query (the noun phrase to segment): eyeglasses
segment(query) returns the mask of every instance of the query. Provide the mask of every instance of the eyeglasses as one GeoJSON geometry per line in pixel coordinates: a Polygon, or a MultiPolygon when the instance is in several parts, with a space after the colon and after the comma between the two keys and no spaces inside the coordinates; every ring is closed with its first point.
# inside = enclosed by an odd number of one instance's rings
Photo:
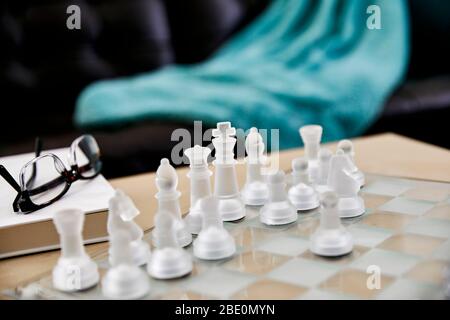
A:
{"type": "Polygon", "coordinates": [[[19,184],[11,175],[4,166],[0,165],[0,174],[18,193],[13,203],[13,208],[14,212],[30,213],[54,203],[65,195],[74,181],[81,180],[93,179],[100,173],[102,165],[99,148],[97,143],[93,136],[89,135],[83,135],[75,140],[71,145],[68,157],[70,167],[69,171],[60,158],[54,154],[48,153],[41,155],[42,147],[42,141],[38,138],[36,139],[35,150],[35,158],[23,166],[20,172],[19,179],[19,184]]]}

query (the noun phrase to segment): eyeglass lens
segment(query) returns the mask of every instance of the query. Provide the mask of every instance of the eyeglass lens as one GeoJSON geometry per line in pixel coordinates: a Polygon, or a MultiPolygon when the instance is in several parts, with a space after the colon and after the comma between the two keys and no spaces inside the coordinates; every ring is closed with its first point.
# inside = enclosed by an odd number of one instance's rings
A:
{"type": "Polygon", "coordinates": [[[61,172],[63,169],[58,161],[50,155],[49,155],[38,158],[34,163],[28,164],[23,171],[26,190],[29,191],[30,199],[34,204],[39,205],[45,204],[59,196],[63,192],[66,187],[66,180],[62,179],[61,172]]]}
{"type": "Polygon", "coordinates": [[[89,135],[85,135],[75,141],[75,145],[73,149],[75,153],[73,156],[78,167],[80,175],[84,178],[90,178],[94,176],[99,172],[101,168],[100,157],[100,153],[98,145],[96,141],[93,137],[89,135]]]}

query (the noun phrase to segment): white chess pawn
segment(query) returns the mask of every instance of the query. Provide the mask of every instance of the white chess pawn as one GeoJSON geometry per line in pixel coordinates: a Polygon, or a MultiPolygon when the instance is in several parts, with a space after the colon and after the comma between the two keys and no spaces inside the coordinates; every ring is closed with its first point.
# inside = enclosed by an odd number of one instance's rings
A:
{"type": "Polygon", "coordinates": [[[341,256],[350,253],[353,248],[353,240],[351,234],[342,226],[337,208],[338,198],[334,192],[325,192],[321,202],[321,208],[320,225],[312,235],[310,241],[310,250],[315,254],[322,256],[334,257],[335,256],[341,256]]]}
{"type": "Polygon", "coordinates": [[[292,178],[293,186],[289,189],[288,196],[289,199],[296,209],[300,211],[311,210],[319,206],[319,197],[314,188],[309,185],[309,181],[308,162],[305,158],[301,157],[292,160],[292,178]]]}
{"type": "Polygon", "coordinates": [[[332,153],[329,149],[320,149],[318,156],[319,160],[319,176],[317,184],[315,187],[317,192],[321,194],[325,192],[330,191],[330,189],[327,184],[329,170],[332,153]]]}
{"type": "MultiPolygon", "coordinates": [[[[168,159],[163,158],[156,172],[156,178],[155,180],[158,191],[155,197],[158,202],[158,212],[167,211],[171,213],[174,219],[174,227],[176,231],[176,237],[179,244],[182,247],[188,246],[192,241],[192,236],[185,224],[182,218],[179,200],[181,193],[176,189],[178,184],[178,177],[175,169],[170,164],[168,159]]],[[[153,233],[153,242],[156,247],[159,247],[158,233],[153,233]]]]}
{"type": "MultiPolygon", "coordinates": [[[[109,209],[107,225],[108,233],[112,239],[117,231],[124,231],[128,233],[131,239],[130,247],[133,263],[138,266],[146,264],[149,258],[150,252],[150,248],[147,242],[143,241],[143,236],[144,234],[142,228],[135,222],[132,220],[140,213],[130,198],[120,190],[116,190],[114,196],[109,201],[109,209]]],[[[109,254],[109,263],[114,266],[116,257],[110,245],[109,254]]]]}
{"type": "Polygon", "coordinates": [[[342,140],[337,144],[337,149],[341,149],[349,158],[352,164],[351,173],[357,180],[360,184],[361,188],[365,183],[365,177],[362,171],[360,171],[356,165],[354,157],[355,154],[354,149],[353,143],[349,140],[342,140]]]}
{"type": "Polygon", "coordinates": [[[146,295],[149,291],[150,287],[147,274],[142,269],[137,266],[133,260],[130,233],[124,230],[115,230],[110,239],[110,254],[113,254],[115,258],[111,267],[102,279],[102,292],[104,296],[113,299],[139,299],[146,295]]]}
{"type": "Polygon", "coordinates": [[[253,127],[247,137],[245,143],[247,154],[246,162],[247,166],[247,178],[246,183],[241,193],[244,203],[251,206],[261,206],[268,200],[269,194],[267,183],[265,182],[261,173],[261,167],[265,161],[264,152],[264,143],[262,137],[258,132],[257,128],[253,127]]]}
{"type": "Polygon", "coordinates": [[[208,197],[199,200],[201,208],[204,213],[202,229],[194,243],[194,255],[198,258],[206,260],[217,260],[227,258],[233,255],[236,251],[235,240],[223,226],[223,222],[220,214],[218,210],[218,200],[214,197],[208,197]]]}
{"type": "Polygon", "coordinates": [[[173,215],[169,212],[159,212],[155,217],[155,228],[153,232],[156,232],[160,234],[159,241],[159,247],[154,250],[151,258],[147,264],[147,271],[153,278],[160,279],[172,279],[181,277],[191,273],[193,267],[191,257],[186,251],[181,248],[177,242],[173,215]]]}
{"type": "Polygon", "coordinates": [[[300,128],[299,131],[302,140],[304,144],[305,152],[309,165],[309,171],[311,183],[314,185],[317,183],[319,171],[318,155],[320,148],[320,144],[322,136],[323,128],[319,125],[307,125],[300,128]]]}
{"type": "Polygon", "coordinates": [[[267,175],[267,179],[269,190],[269,201],[260,209],[260,221],[267,225],[282,225],[291,223],[296,221],[298,217],[296,210],[288,200],[286,194],[286,190],[285,175],[283,171],[278,171],[278,172],[267,175]]]}
{"type": "Polygon", "coordinates": [[[190,148],[185,151],[185,155],[188,157],[190,165],[190,170],[187,175],[190,180],[190,208],[189,212],[185,218],[186,225],[192,234],[198,234],[202,227],[202,220],[203,214],[199,202],[200,199],[206,197],[211,196],[211,189],[210,178],[212,173],[208,168],[207,159],[211,151],[209,148],[196,145],[192,148],[190,148]]]}
{"type": "Polygon", "coordinates": [[[328,179],[328,185],[337,195],[339,199],[338,204],[338,210],[340,217],[345,218],[355,217],[362,215],[365,211],[364,201],[358,194],[360,187],[360,182],[351,174],[352,165],[347,155],[345,155],[343,151],[339,149],[331,159],[330,168],[328,179]]]}
{"type": "Polygon", "coordinates": [[[230,122],[219,122],[216,129],[212,130],[212,135],[215,137],[212,142],[215,148],[215,160],[213,163],[215,168],[214,194],[219,200],[219,211],[224,221],[235,221],[245,217],[245,208],[240,196],[235,168],[236,161],[234,158],[234,152],[233,150],[236,143],[236,138],[232,137],[236,134],[235,128],[231,127],[230,122]]]}
{"type": "Polygon", "coordinates": [[[61,249],[61,255],[52,273],[53,279],[53,286],[58,290],[70,292],[82,290],[89,288],[97,284],[99,280],[99,274],[97,265],[86,253],[83,245],[82,232],[85,217],[83,211],[76,209],[65,209],[55,213],[53,219],[56,229],[60,237],[61,249]]]}

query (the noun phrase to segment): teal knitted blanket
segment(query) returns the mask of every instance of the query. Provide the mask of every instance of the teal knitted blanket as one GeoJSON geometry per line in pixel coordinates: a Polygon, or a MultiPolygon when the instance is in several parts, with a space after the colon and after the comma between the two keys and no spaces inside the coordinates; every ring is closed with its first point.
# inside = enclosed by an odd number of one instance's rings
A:
{"type": "Polygon", "coordinates": [[[210,126],[219,121],[231,121],[234,126],[246,130],[253,126],[266,129],[280,128],[280,148],[298,147],[301,143],[298,132],[299,127],[312,123],[321,124],[324,128],[324,141],[359,135],[375,120],[381,109],[385,100],[402,78],[408,61],[408,19],[406,1],[400,0],[274,0],[262,15],[225,44],[214,56],[204,63],[191,66],[169,66],[158,71],[115,80],[100,81],[89,86],[79,95],[75,115],[75,123],[82,128],[94,128],[131,123],[150,119],[183,122],[201,120],[210,126]],[[369,28],[372,11],[368,7],[375,4],[380,10],[380,29],[369,28]]]}

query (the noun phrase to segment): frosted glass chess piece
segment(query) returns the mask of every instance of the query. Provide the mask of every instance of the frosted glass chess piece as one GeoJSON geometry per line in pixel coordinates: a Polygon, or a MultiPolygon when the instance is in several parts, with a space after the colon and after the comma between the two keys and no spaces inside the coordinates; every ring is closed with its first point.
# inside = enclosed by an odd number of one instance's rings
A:
{"type": "Polygon", "coordinates": [[[264,150],[265,146],[262,137],[258,132],[257,128],[253,127],[247,137],[245,143],[247,155],[246,161],[247,171],[247,176],[246,183],[241,193],[244,203],[251,206],[261,206],[268,200],[269,194],[268,187],[261,173],[261,168],[265,161],[264,150]]]}
{"type": "Polygon", "coordinates": [[[208,197],[199,200],[201,208],[204,213],[202,230],[194,241],[193,248],[194,255],[198,258],[206,260],[215,260],[224,259],[232,256],[236,251],[235,240],[223,226],[223,222],[220,214],[218,210],[218,200],[214,197],[208,197]]]}
{"type": "Polygon", "coordinates": [[[317,181],[319,172],[318,154],[319,152],[323,129],[320,125],[307,125],[300,128],[299,131],[302,140],[304,144],[305,152],[309,165],[309,171],[311,183],[315,185],[317,181]]]}
{"type": "Polygon", "coordinates": [[[189,231],[193,234],[198,234],[202,227],[202,221],[203,213],[199,201],[202,198],[211,196],[211,187],[210,178],[212,173],[208,168],[207,160],[211,151],[209,148],[196,145],[192,148],[190,148],[185,151],[185,155],[188,157],[190,165],[190,170],[187,175],[190,180],[190,208],[189,212],[185,218],[185,221],[189,231]]]}
{"type": "Polygon", "coordinates": [[[159,247],[154,250],[151,258],[147,264],[147,270],[150,276],[157,279],[169,279],[178,278],[191,273],[193,267],[191,257],[187,252],[180,247],[177,241],[173,215],[169,212],[159,212],[155,217],[155,228],[153,232],[157,232],[159,235],[159,247]]]}
{"type": "Polygon", "coordinates": [[[318,195],[312,186],[309,185],[309,181],[308,162],[306,158],[300,157],[292,160],[292,182],[293,184],[288,193],[288,197],[290,201],[296,209],[300,211],[311,210],[319,206],[319,199],[318,195]]]}
{"type": "Polygon", "coordinates": [[[329,149],[321,149],[319,152],[318,156],[319,160],[319,174],[317,183],[315,187],[316,191],[320,194],[331,190],[330,189],[327,183],[330,164],[332,153],[329,149]]]}
{"type": "Polygon", "coordinates": [[[361,188],[365,183],[365,177],[362,171],[359,170],[356,165],[354,157],[355,154],[354,149],[353,143],[349,140],[344,139],[340,141],[337,146],[337,149],[341,149],[349,158],[352,164],[351,173],[357,180],[360,184],[361,188]]]}
{"type": "Polygon", "coordinates": [[[236,134],[235,128],[231,127],[230,122],[219,122],[216,129],[211,132],[214,137],[212,141],[215,148],[215,161],[213,162],[215,170],[214,194],[219,200],[219,211],[224,221],[235,221],[245,217],[245,208],[240,196],[235,169],[236,160],[234,158],[234,152],[233,150],[236,143],[236,138],[232,137],[236,134]]]}
{"type": "MultiPolygon", "coordinates": [[[[163,158],[156,172],[156,178],[155,180],[158,191],[155,197],[158,202],[158,212],[167,211],[171,213],[174,219],[174,227],[176,231],[176,237],[179,244],[182,248],[188,245],[192,242],[192,236],[182,218],[179,200],[181,193],[176,189],[178,184],[178,177],[175,169],[170,164],[168,159],[163,158]]],[[[153,242],[156,247],[159,247],[158,237],[153,237],[153,242]]],[[[153,233],[154,236],[158,234],[153,233]]]]}
{"type": "Polygon", "coordinates": [[[331,159],[330,168],[328,179],[328,185],[337,195],[339,199],[338,202],[338,211],[341,218],[346,218],[355,217],[361,215],[365,212],[365,207],[363,199],[358,194],[360,187],[360,183],[351,173],[352,165],[347,155],[345,155],[343,151],[339,149],[331,159]]]}
{"type": "Polygon", "coordinates": [[[53,279],[53,286],[58,290],[70,292],[82,290],[89,288],[97,284],[99,280],[99,274],[97,265],[86,253],[83,245],[82,232],[85,217],[83,211],[76,209],[66,209],[58,211],[54,214],[53,221],[60,237],[61,249],[61,255],[52,273],[53,279]]]}
{"type": "Polygon", "coordinates": [[[102,292],[105,297],[113,299],[139,299],[146,295],[149,291],[150,287],[147,274],[142,269],[137,266],[133,260],[131,244],[132,242],[130,233],[124,230],[116,230],[112,235],[110,239],[110,248],[109,252],[115,256],[114,261],[111,267],[102,279],[102,292]]]}
{"type": "Polygon", "coordinates": [[[337,208],[338,198],[334,192],[327,192],[322,195],[320,219],[320,225],[312,235],[310,241],[310,250],[315,254],[322,256],[334,257],[335,256],[341,256],[350,253],[353,248],[353,240],[351,234],[342,226],[337,208]]]}
{"type": "MultiPolygon", "coordinates": [[[[120,190],[116,190],[114,196],[109,201],[109,209],[107,225],[108,233],[112,239],[115,233],[120,231],[124,231],[128,233],[131,239],[130,244],[130,249],[133,263],[138,266],[146,264],[149,258],[150,252],[150,248],[147,242],[143,241],[143,236],[144,234],[142,229],[133,219],[140,213],[130,198],[120,190]]],[[[109,261],[111,265],[115,265],[116,256],[110,245],[109,252],[109,261]]]]}
{"type": "Polygon", "coordinates": [[[266,175],[269,189],[269,201],[260,209],[260,221],[267,225],[282,225],[291,223],[296,221],[298,217],[297,212],[293,205],[288,200],[286,194],[286,190],[285,175],[283,171],[278,171],[278,172],[266,175]]]}

